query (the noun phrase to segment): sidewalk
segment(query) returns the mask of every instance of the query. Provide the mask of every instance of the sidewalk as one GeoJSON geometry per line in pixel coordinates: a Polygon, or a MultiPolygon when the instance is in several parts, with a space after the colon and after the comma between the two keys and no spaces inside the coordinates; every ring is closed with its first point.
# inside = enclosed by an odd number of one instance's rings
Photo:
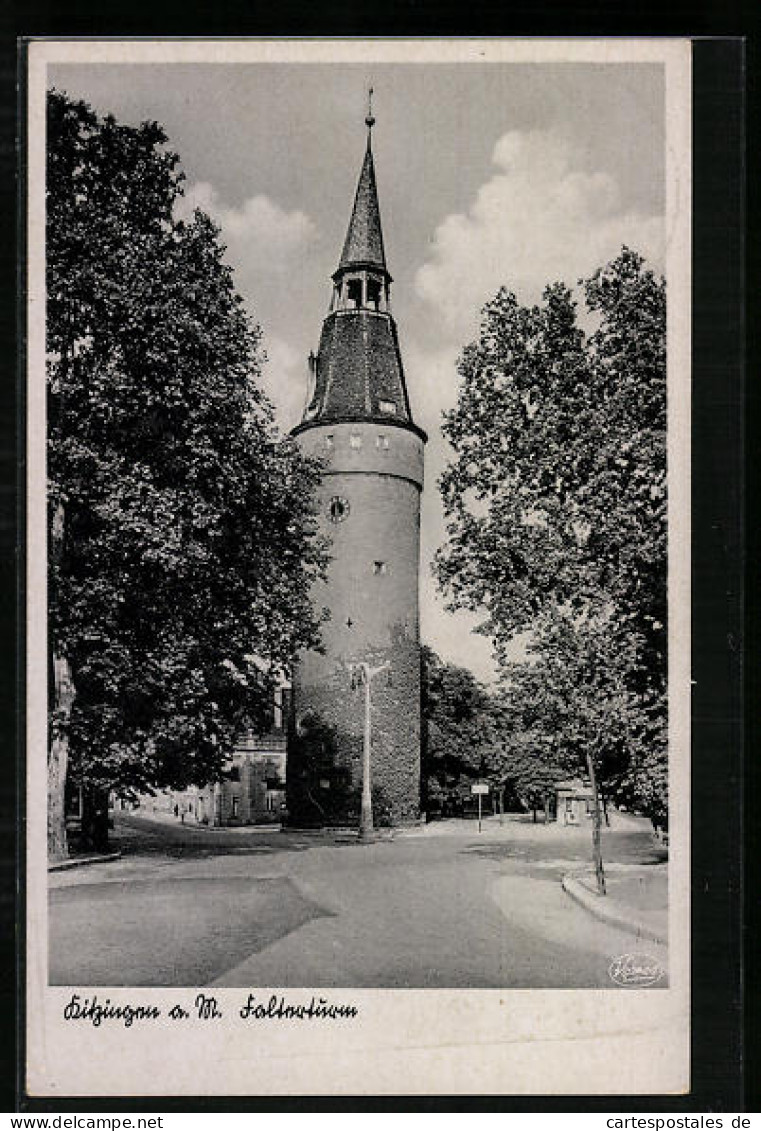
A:
{"type": "Polygon", "coordinates": [[[605,865],[607,895],[598,895],[594,871],[590,868],[564,875],[562,885],[567,894],[596,917],[610,925],[618,927],[639,938],[667,945],[668,939],[668,889],[667,864],[646,865],[610,864],[605,865]]]}

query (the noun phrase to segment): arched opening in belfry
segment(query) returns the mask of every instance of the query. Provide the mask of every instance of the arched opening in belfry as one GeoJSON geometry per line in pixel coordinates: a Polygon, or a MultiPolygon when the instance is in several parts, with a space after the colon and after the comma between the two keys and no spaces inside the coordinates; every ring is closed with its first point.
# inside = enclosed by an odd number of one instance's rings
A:
{"type": "Polygon", "coordinates": [[[357,309],[362,305],[362,281],[359,279],[352,279],[348,281],[347,290],[347,295],[349,303],[353,303],[357,309]]]}
{"type": "Polygon", "coordinates": [[[367,306],[373,306],[376,311],[379,311],[381,296],[381,282],[373,278],[367,280],[367,306]]]}

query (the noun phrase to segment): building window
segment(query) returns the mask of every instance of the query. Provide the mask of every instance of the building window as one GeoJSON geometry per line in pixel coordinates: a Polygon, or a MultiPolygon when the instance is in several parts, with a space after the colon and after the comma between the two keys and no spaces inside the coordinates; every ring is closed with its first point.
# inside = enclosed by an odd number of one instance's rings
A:
{"type": "Polygon", "coordinates": [[[239,808],[239,799],[237,796],[233,796],[232,801],[232,817],[234,818],[238,816],[239,808]]]}
{"type": "Polygon", "coordinates": [[[362,301],[362,282],[358,279],[353,279],[348,281],[347,294],[349,302],[353,302],[356,308],[360,308],[362,301]]]}
{"type": "Polygon", "coordinates": [[[329,514],[331,521],[335,523],[342,522],[350,514],[350,506],[348,500],[339,496],[334,496],[331,500],[329,506],[329,514]]]}
{"type": "Polygon", "coordinates": [[[356,449],[360,449],[362,446],[362,439],[361,435],[357,434],[351,434],[350,439],[350,444],[351,448],[356,449]]]}
{"type": "Polygon", "coordinates": [[[387,574],[388,570],[387,562],[383,561],[374,561],[373,566],[373,573],[376,575],[383,575],[387,574]]]}
{"type": "Polygon", "coordinates": [[[367,306],[374,306],[376,311],[378,311],[381,294],[381,285],[379,281],[372,279],[368,279],[367,284],[367,306]]]}
{"type": "Polygon", "coordinates": [[[328,449],[332,449],[334,446],[334,436],[332,434],[325,436],[325,444],[328,449]]]}
{"type": "Polygon", "coordinates": [[[388,400],[379,400],[379,411],[385,414],[392,415],[396,414],[397,408],[396,403],[388,400]]]}
{"type": "Polygon", "coordinates": [[[388,450],[389,448],[389,440],[387,436],[382,434],[378,434],[376,441],[376,445],[379,449],[388,450]]]}

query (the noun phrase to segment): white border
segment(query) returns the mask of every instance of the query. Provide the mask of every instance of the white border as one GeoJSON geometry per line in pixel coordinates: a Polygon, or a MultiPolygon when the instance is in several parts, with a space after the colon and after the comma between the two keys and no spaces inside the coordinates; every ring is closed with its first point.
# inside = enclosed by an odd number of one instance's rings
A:
{"type": "MultiPolygon", "coordinates": [[[[29,296],[28,317],[28,523],[27,624],[28,844],[27,1087],[32,1095],[489,1094],[677,1093],[689,1088],[689,893],[690,519],[691,51],[689,40],[496,40],[492,39],[258,40],[31,41],[28,71],[29,296]],[[176,1031],[167,1020],[147,1030],[65,1025],[60,1014],[70,991],[47,985],[46,754],[46,610],[44,194],[45,149],[44,108],[47,64],[67,62],[239,62],[360,62],[662,62],[666,69],[669,470],[670,742],[671,746],[670,989],[659,991],[542,990],[496,991],[331,991],[331,998],[357,1003],[360,1019],[326,1028],[233,1024],[176,1031]]],[[[143,989],[141,1003],[192,999],[193,991],[143,989]]],[[[116,1002],[136,998],[134,990],[87,988],[116,1002]]],[[[222,1008],[240,1001],[241,991],[219,990],[222,1008]]]]}

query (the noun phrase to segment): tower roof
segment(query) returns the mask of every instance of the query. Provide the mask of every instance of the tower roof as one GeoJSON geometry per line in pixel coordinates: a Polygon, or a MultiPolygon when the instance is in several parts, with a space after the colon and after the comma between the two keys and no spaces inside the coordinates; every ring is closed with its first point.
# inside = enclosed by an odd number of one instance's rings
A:
{"type": "Polygon", "coordinates": [[[334,292],[330,310],[324,322],[318,352],[310,357],[313,384],[302,422],[293,430],[293,434],[321,424],[345,421],[373,421],[409,429],[425,436],[412,419],[396,328],[389,305],[390,277],[386,267],[370,134],[374,121],[371,105],[366,120],[368,139],[348,230],[338,268],[333,276],[334,292]]]}
{"type": "Polygon", "coordinates": [[[337,272],[356,266],[373,266],[387,273],[373,158],[369,131],[367,146],[355,196],[353,208],[337,272]]]}

